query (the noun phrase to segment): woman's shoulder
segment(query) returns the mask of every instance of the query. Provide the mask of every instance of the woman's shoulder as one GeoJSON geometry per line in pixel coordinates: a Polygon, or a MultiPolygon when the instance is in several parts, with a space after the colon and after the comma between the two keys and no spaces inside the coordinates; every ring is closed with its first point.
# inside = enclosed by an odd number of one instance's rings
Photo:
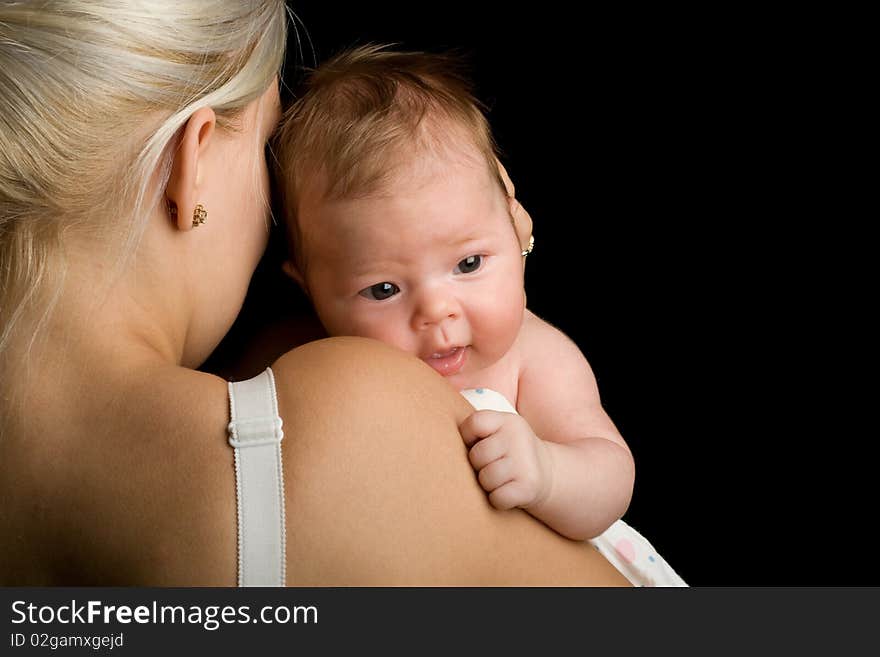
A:
{"type": "Polygon", "coordinates": [[[5,463],[0,484],[0,496],[7,505],[0,519],[4,531],[13,530],[15,538],[2,546],[7,563],[0,576],[4,583],[187,585],[234,584],[236,573],[236,523],[233,456],[227,442],[228,404],[225,381],[215,376],[170,366],[119,381],[97,381],[79,396],[79,403],[49,413],[50,417],[23,423],[0,444],[5,463]]]}
{"type": "MultiPolygon", "coordinates": [[[[235,585],[237,573],[237,521],[234,456],[228,442],[229,403],[226,380],[211,374],[171,367],[147,372],[137,369],[112,381],[96,377],[80,390],[65,390],[64,404],[46,404],[46,413],[28,413],[18,430],[0,438],[0,550],[0,584],[85,585],[235,585]]],[[[423,362],[384,344],[362,338],[334,338],[310,343],[285,354],[272,363],[280,413],[287,438],[283,442],[286,496],[301,508],[306,500],[328,500],[325,480],[311,475],[312,468],[338,463],[339,454],[376,453],[375,432],[350,429],[385,422],[386,408],[418,402],[411,412],[421,417],[431,411],[440,419],[452,408],[458,422],[467,416],[469,405],[423,362]]],[[[301,534],[292,517],[287,539],[301,534]]]]}
{"type": "MultiPolygon", "coordinates": [[[[287,352],[271,364],[277,386],[279,405],[285,424],[296,415],[296,407],[303,402],[313,402],[322,397],[330,397],[342,405],[352,402],[361,405],[373,400],[390,399],[398,395],[406,387],[417,386],[431,394],[442,396],[451,392],[452,388],[428,366],[419,359],[396,348],[373,339],[343,335],[314,341],[287,352]],[[285,406],[291,409],[285,414],[285,406]]],[[[467,409],[468,405],[464,402],[461,407],[467,409]]]]}
{"type": "Polygon", "coordinates": [[[298,386],[309,381],[310,375],[316,374],[330,385],[356,385],[363,381],[376,382],[370,375],[385,371],[387,375],[407,373],[413,369],[421,369],[425,366],[417,359],[395,348],[373,339],[350,336],[339,336],[313,341],[286,352],[276,359],[271,366],[276,379],[283,386],[298,386]]]}

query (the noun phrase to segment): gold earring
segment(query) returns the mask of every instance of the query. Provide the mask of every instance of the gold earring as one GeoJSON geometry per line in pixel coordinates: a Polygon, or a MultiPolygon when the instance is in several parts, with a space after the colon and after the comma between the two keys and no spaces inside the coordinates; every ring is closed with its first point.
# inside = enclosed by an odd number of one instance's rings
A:
{"type": "Polygon", "coordinates": [[[530,236],[528,248],[527,249],[522,251],[521,254],[524,257],[528,256],[532,251],[534,246],[534,237],[530,236]]]}
{"type": "Polygon", "coordinates": [[[202,224],[204,224],[207,218],[207,212],[202,204],[197,204],[194,210],[192,222],[192,226],[196,227],[202,224]]]}

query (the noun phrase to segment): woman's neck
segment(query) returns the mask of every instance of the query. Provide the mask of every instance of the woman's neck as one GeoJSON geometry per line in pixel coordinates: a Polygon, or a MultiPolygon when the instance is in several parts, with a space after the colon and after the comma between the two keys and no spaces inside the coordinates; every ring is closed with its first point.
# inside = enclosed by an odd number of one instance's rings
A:
{"type": "Polygon", "coordinates": [[[90,279],[68,272],[62,291],[50,312],[32,313],[24,319],[0,358],[3,374],[0,386],[0,434],[33,433],[45,414],[57,418],[74,418],[84,414],[101,412],[112,395],[119,394],[139,376],[149,376],[158,369],[181,364],[184,330],[162,320],[167,316],[160,307],[138,302],[122,281],[111,287],[88,283],[90,279]]]}
{"type": "Polygon", "coordinates": [[[170,288],[165,296],[158,293],[159,286],[141,276],[145,283],[139,287],[134,282],[138,277],[129,273],[117,276],[111,281],[104,271],[88,271],[72,262],[67,269],[56,300],[24,316],[3,355],[4,372],[24,367],[32,373],[45,369],[58,375],[65,370],[82,373],[97,367],[110,366],[123,368],[149,364],[160,365],[180,364],[184,358],[184,348],[187,329],[183,305],[170,288]]]}

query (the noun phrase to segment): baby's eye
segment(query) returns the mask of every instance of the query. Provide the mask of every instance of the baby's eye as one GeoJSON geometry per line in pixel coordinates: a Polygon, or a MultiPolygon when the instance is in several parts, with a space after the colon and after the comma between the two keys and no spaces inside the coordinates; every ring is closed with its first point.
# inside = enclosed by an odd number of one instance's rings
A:
{"type": "Polygon", "coordinates": [[[465,274],[474,272],[480,268],[482,261],[482,256],[478,255],[473,255],[461,260],[456,267],[456,271],[465,274]]]}
{"type": "Polygon", "coordinates": [[[359,295],[367,298],[381,301],[390,298],[396,294],[401,290],[395,284],[387,282],[382,282],[371,286],[360,291],[359,295]]]}

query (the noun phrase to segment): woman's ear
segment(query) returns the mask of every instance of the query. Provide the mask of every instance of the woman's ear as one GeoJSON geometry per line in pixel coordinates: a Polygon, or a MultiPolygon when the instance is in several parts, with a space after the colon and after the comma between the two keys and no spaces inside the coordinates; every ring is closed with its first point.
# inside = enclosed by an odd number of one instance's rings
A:
{"type": "Polygon", "coordinates": [[[193,217],[196,207],[202,200],[200,196],[202,180],[203,159],[217,122],[214,111],[206,106],[193,113],[184,126],[173,158],[171,172],[166,188],[166,198],[172,219],[176,220],[176,227],[185,232],[193,227],[193,217]]]}

